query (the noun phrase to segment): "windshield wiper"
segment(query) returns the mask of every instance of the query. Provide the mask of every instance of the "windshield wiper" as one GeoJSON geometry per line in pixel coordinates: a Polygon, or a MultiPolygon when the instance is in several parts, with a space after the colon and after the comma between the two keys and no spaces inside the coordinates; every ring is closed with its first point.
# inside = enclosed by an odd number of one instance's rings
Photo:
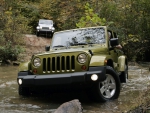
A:
{"type": "Polygon", "coordinates": [[[75,46],[76,45],[89,45],[86,43],[74,43],[73,45],[75,46]]]}
{"type": "Polygon", "coordinates": [[[56,47],[66,47],[62,45],[56,45],[58,46],[53,46],[53,48],[56,47]]]}

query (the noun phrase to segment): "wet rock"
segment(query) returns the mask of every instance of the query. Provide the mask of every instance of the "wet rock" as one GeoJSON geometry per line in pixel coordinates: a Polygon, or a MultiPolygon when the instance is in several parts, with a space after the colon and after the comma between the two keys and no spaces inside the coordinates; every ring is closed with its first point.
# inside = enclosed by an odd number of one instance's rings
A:
{"type": "Polygon", "coordinates": [[[54,113],[82,113],[83,110],[81,104],[78,99],[77,99],[67,102],[64,103],[58,107],[54,113]]]}
{"type": "Polygon", "coordinates": [[[149,110],[146,105],[141,105],[136,108],[127,112],[128,113],[150,113],[146,111],[150,111],[149,110]]]}

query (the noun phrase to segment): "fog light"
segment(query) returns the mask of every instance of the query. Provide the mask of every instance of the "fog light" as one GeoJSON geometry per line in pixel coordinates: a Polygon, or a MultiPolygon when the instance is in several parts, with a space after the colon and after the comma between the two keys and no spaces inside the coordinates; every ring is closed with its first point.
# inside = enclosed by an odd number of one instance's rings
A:
{"type": "Polygon", "coordinates": [[[94,74],[91,76],[91,78],[94,82],[95,81],[98,79],[98,75],[94,74]]]}
{"type": "Polygon", "coordinates": [[[23,84],[22,83],[22,80],[20,78],[18,81],[19,85],[23,84]]]}

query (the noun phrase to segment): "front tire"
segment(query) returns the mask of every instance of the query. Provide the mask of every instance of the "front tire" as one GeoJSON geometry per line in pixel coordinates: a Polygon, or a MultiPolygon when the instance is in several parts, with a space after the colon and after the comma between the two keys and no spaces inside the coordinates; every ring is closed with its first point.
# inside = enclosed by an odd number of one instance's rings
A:
{"type": "Polygon", "coordinates": [[[92,90],[93,90],[92,94],[93,94],[94,99],[99,102],[105,102],[113,99],[117,99],[119,97],[120,91],[121,86],[119,78],[115,71],[112,69],[114,68],[108,67],[106,69],[106,79],[104,81],[100,81],[96,83],[92,90]]]}

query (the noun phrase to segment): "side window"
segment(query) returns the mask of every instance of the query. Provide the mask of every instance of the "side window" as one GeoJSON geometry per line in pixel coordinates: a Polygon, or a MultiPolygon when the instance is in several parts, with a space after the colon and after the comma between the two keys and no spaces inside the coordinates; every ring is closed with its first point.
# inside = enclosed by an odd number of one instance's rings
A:
{"type": "Polygon", "coordinates": [[[110,36],[110,38],[118,38],[117,35],[118,34],[114,32],[109,30],[108,32],[108,36],[110,36]]]}

